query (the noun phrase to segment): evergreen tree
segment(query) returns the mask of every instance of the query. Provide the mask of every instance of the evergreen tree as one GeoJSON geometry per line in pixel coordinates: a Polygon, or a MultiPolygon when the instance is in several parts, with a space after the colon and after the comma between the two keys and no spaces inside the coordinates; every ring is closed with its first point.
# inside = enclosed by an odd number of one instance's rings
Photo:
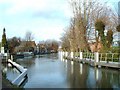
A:
{"type": "Polygon", "coordinates": [[[111,45],[113,40],[113,31],[111,30],[110,29],[107,33],[107,46],[109,49],[111,45]]]}
{"type": "Polygon", "coordinates": [[[98,32],[98,38],[99,36],[102,43],[104,47],[105,45],[106,47],[106,38],[104,34],[105,26],[105,25],[101,20],[97,20],[99,21],[96,21],[95,26],[95,28],[98,32]]]}
{"type": "Polygon", "coordinates": [[[7,52],[8,48],[7,40],[6,37],[5,28],[3,29],[2,42],[2,47],[4,47],[5,54],[7,52]]]}

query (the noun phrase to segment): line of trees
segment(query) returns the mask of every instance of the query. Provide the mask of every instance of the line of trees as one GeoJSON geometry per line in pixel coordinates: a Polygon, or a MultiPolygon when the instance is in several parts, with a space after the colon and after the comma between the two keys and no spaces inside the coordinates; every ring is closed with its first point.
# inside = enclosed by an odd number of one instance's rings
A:
{"type": "Polygon", "coordinates": [[[47,40],[45,41],[40,41],[37,46],[39,47],[39,53],[50,53],[55,52],[53,53],[58,52],[59,42],[55,40],[47,40]]]}
{"type": "Polygon", "coordinates": [[[118,24],[118,18],[117,13],[113,12],[111,8],[107,6],[107,2],[101,3],[100,4],[99,0],[95,1],[97,0],[71,0],[70,3],[74,15],[71,19],[69,27],[66,29],[62,37],[61,38],[62,44],[62,48],[63,50],[72,51],[80,51],[90,50],[89,41],[95,40],[96,44],[96,50],[94,51],[98,51],[97,47],[98,43],[101,43],[102,47],[102,49],[109,48],[111,46],[113,38],[113,32],[115,32],[118,24]],[[105,32],[106,30],[106,34],[105,32]]]}
{"type": "Polygon", "coordinates": [[[43,52],[49,53],[53,52],[57,52],[58,51],[59,43],[58,41],[54,40],[48,40],[39,42],[38,45],[36,44],[34,40],[34,36],[32,32],[31,31],[27,31],[25,34],[25,35],[24,39],[22,39],[19,37],[13,36],[15,37],[9,38],[7,39],[6,37],[5,28],[3,29],[2,42],[0,43],[0,47],[4,47],[6,53],[8,51],[12,54],[17,52],[18,49],[18,52],[20,48],[21,51],[27,50],[25,49],[30,50],[33,48],[35,49],[31,51],[36,52],[37,52],[37,46],[38,46],[40,50],[39,49],[40,52],[38,53],[43,52]]]}

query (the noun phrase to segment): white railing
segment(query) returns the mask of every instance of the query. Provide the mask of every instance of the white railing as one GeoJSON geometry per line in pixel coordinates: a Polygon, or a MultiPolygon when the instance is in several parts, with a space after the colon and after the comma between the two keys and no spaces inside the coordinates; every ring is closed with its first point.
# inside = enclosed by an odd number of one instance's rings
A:
{"type": "Polygon", "coordinates": [[[86,59],[86,58],[92,60],[94,60],[95,56],[95,53],[83,52],[83,58],[86,59]]]}
{"type": "Polygon", "coordinates": [[[100,61],[113,62],[120,62],[120,53],[99,53],[99,59],[100,61]]]}
{"type": "Polygon", "coordinates": [[[10,63],[18,69],[19,69],[19,70],[21,73],[16,79],[12,81],[12,83],[19,86],[22,82],[22,81],[27,74],[27,69],[26,69],[20,65],[15,62],[14,62],[9,59],[8,58],[8,63],[10,63]]]}
{"type": "Polygon", "coordinates": [[[89,52],[81,52],[83,53],[79,52],[76,52],[72,53],[74,52],[69,53],[66,55],[64,51],[63,54],[66,58],[67,57],[74,58],[72,57],[77,58],[81,58],[79,59],[83,58],[81,59],[93,60],[97,61],[98,62],[104,62],[104,61],[108,63],[111,62],[115,62],[120,63],[120,53],[103,53],[93,52],[95,53],[89,52]],[[81,54],[82,54],[82,55],[81,56],[81,54]],[[73,55],[74,55],[74,56],[73,57],[73,55]],[[96,59],[97,59],[98,60],[96,60],[96,59]]]}

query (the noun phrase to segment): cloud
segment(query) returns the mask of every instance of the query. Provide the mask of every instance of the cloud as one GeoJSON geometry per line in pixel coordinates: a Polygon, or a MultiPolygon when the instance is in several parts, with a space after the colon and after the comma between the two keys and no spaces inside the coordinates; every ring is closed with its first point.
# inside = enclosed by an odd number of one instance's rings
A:
{"type": "Polygon", "coordinates": [[[41,10],[45,9],[47,5],[45,4],[47,4],[46,0],[10,0],[7,2],[5,2],[11,4],[12,6],[12,7],[8,9],[7,13],[11,14],[15,14],[24,12],[30,10],[35,10],[33,11],[37,10],[41,10]],[[9,1],[10,1],[10,2],[9,3],[9,1]]]}
{"type": "Polygon", "coordinates": [[[69,6],[65,4],[67,4],[67,1],[65,0],[11,0],[7,1],[7,0],[4,1],[2,0],[0,3],[8,4],[12,5],[6,12],[8,13],[6,14],[14,15],[22,13],[26,13],[24,12],[28,11],[26,12],[30,11],[31,13],[42,12],[48,11],[49,13],[52,9],[52,11],[59,11],[63,12],[63,14],[70,16],[71,13],[68,11],[70,11],[68,7],[66,6],[69,6]]]}
{"type": "MultiPolygon", "coordinates": [[[[66,0],[0,0],[0,7],[0,12],[2,12],[2,14],[0,14],[0,30],[2,30],[4,26],[6,29],[7,37],[10,38],[14,36],[20,37],[24,38],[25,34],[25,32],[29,30],[34,34],[35,40],[40,41],[38,40],[51,39],[56,39],[58,40],[61,36],[62,31],[63,33],[63,27],[64,29],[67,25],[71,16],[71,12],[68,6],[68,4],[66,0]]],[[[0,33],[0,37],[2,34],[3,33],[0,33]]],[[[0,38],[1,40],[1,36],[0,38]]]]}
{"type": "Polygon", "coordinates": [[[0,18],[0,39],[1,41],[1,37],[2,33],[1,32],[4,27],[6,27],[6,29],[7,37],[10,38],[14,36],[16,36],[24,38],[25,34],[25,32],[29,30],[34,34],[35,40],[40,41],[38,40],[51,39],[56,39],[58,40],[61,36],[62,32],[64,32],[63,29],[69,25],[69,21],[72,16],[73,18],[73,16],[70,5],[69,6],[68,0],[0,0],[0,13],[1,11],[0,18]]]}

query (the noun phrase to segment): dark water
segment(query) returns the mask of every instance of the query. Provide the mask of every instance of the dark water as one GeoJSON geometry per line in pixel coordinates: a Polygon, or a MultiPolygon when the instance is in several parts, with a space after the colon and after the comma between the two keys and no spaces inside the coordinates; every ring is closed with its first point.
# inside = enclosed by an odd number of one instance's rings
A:
{"type": "MultiPolygon", "coordinates": [[[[116,70],[104,68],[100,68],[100,69],[93,67],[90,66],[85,64],[81,64],[76,62],[64,60],[64,61],[59,59],[58,54],[53,54],[49,55],[44,55],[40,57],[30,58],[16,60],[16,62],[20,64],[25,67],[27,67],[28,71],[28,78],[24,84],[23,87],[26,88],[116,88],[120,89],[120,70],[116,70]]],[[[7,76],[7,78],[11,80],[14,79],[13,76],[15,77],[18,73],[13,72],[8,69],[7,76]]]]}

